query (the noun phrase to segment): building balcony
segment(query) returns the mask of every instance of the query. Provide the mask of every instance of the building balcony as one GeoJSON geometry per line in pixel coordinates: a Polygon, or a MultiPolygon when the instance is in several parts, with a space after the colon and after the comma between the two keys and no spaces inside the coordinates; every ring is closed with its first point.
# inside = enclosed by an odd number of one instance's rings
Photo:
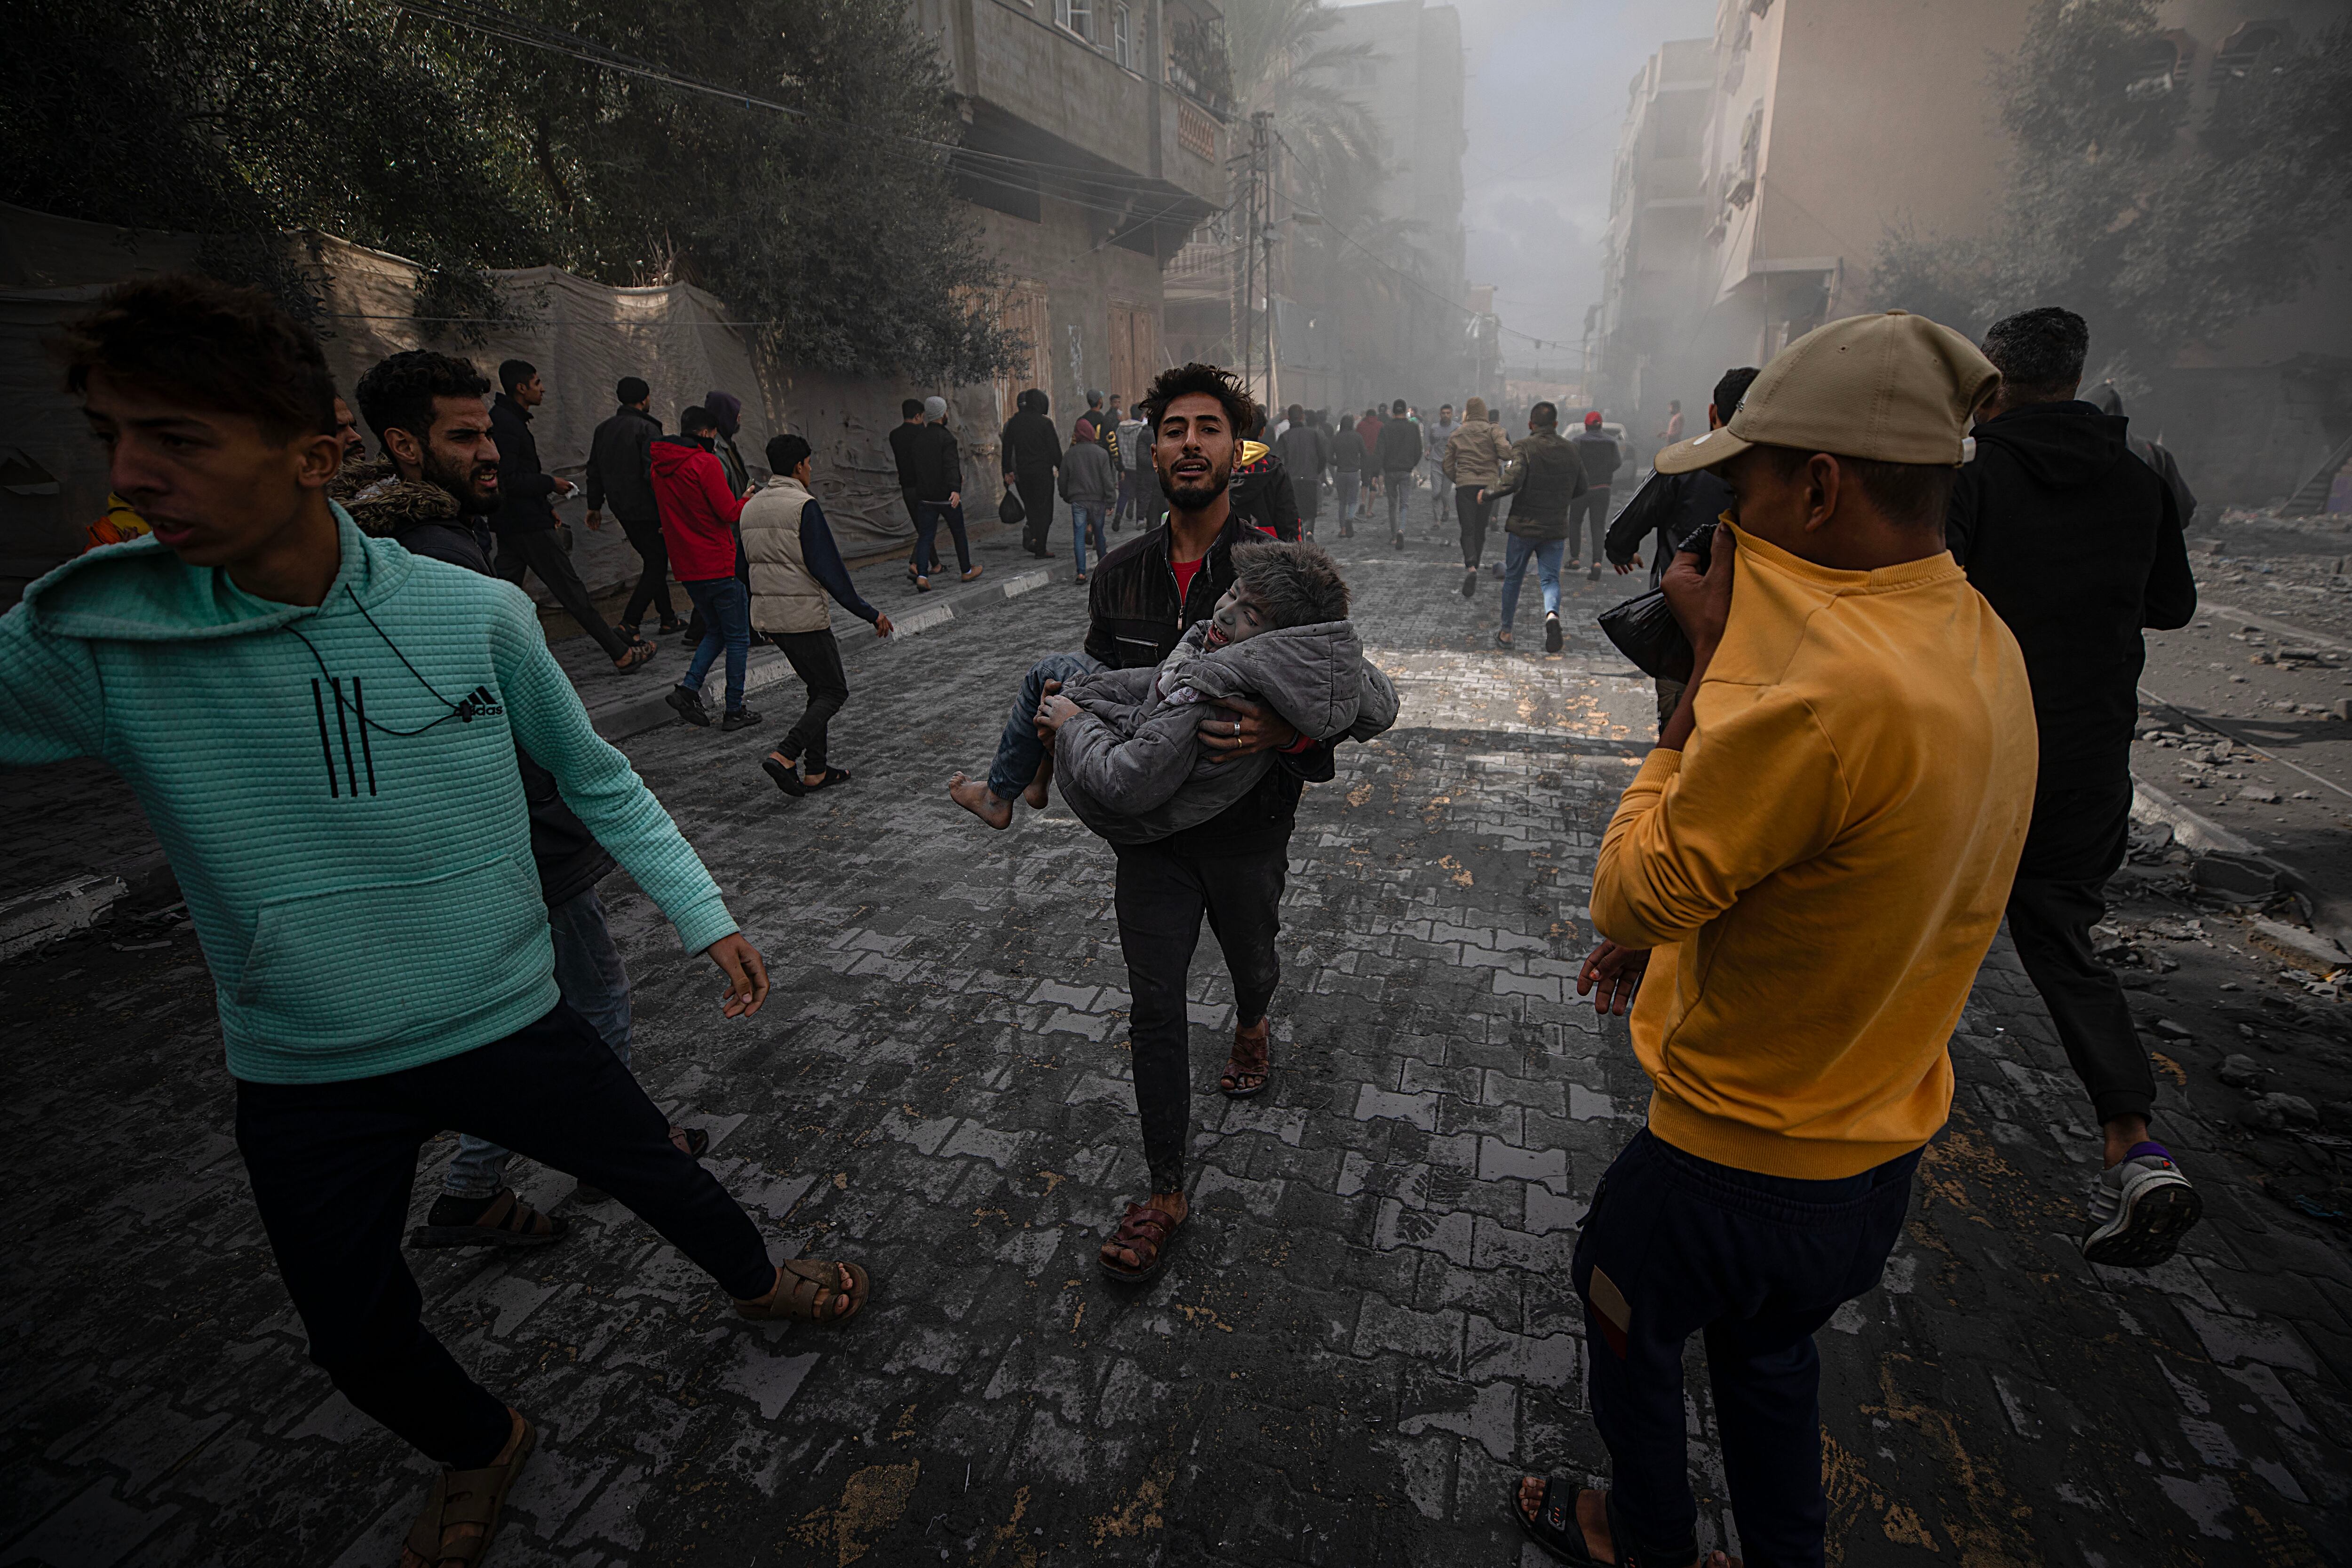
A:
{"type": "Polygon", "coordinates": [[[1220,20],[1201,0],[1100,0],[1076,6],[1050,0],[951,0],[929,10],[967,125],[958,171],[962,194],[982,204],[1034,220],[1045,198],[1092,208],[1127,247],[1171,257],[1195,225],[1225,204],[1223,120],[1194,95],[1209,90],[1191,74],[1192,92],[1146,74],[1144,65],[1173,62],[1166,33],[1181,20],[1196,29],[1220,20]]]}

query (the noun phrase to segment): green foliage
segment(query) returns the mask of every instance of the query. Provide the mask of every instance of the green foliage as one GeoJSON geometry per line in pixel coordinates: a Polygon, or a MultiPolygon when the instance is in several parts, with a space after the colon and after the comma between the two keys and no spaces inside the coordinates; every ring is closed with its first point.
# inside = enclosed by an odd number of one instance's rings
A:
{"type": "Polygon", "coordinates": [[[435,267],[420,291],[420,316],[488,316],[502,309],[482,269],[553,263],[615,286],[688,280],[710,288],[790,361],[842,371],[910,371],[944,381],[982,381],[1006,361],[1006,345],[971,302],[997,280],[973,225],[959,214],[938,144],[959,133],[936,53],[897,6],[856,0],[533,0],[524,19],[804,113],[798,118],[681,89],[359,0],[131,0],[110,7],[25,0],[7,71],[14,113],[0,121],[0,195],[28,206],[102,222],[202,233],[220,271],[251,273],[299,303],[303,281],[273,236],[289,228],[320,228],[435,267]]]}
{"type": "Polygon", "coordinates": [[[2156,0],[2042,0],[2017,55],[2003,62],[1993,78],[2003,124],[2015,141],[2001,220],[1984,238],[1889,231],[1874,265],[1874,291],[1883,303],[1918,309],[1976,334],[2002,314],[2042,304],[2063,304],[2086,316],[2108,374],[2161,371],[2189,342],[2214,338],[2258,308],[2291,299],[2314,277],[2316,246],[2352,213],[2352,29],[2273,47],[2220,82],[2198,113],[2189,76],[2167,72],[2171,46],[2159,34],[2156,0]]]}

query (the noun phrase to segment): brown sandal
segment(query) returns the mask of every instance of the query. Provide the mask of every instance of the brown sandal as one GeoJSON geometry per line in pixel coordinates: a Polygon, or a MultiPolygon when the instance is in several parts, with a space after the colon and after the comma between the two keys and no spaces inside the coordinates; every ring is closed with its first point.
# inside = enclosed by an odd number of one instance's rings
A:
{"type": "Polygon", "coordinates": [[[639,640],[631,643],[621,658],[614,661],[616,674],[630,674],[639,669],[653,658],[658,651],[656,645],[648,642],[639,640]]]}
{"type": "Polygon", "coordinates": [[[734,1305],[740,1315],[751,1320],[791,1320],[831,1325],[846,1322],[863,1309],[869,1293],[869,1277],[859,1265],[809,1259],[790,1260],[780,1265],[777,1283],[768,1295],[754,1301],[735,1300],[734,1305]],[[841,1297],[840,1277],[845,1270],[852,1281],[847,1295],[850,1304],[846,1312],[835,1311],[833,1303],[841,1297]]]}
{"type": "Polygon", "coordinates": [[[412,1228],[408,1239],[411,1249],[537,1246],[559,1240],[568,1232],[569,1223],[560,1217],[544,1214],[520,1199],[511,1188],[502,1188],[472,1219],[452,1223],[466,1206],[484,1200],[445,1197],[436,1200],[425,1224],[412,1228]],[[443,1205],[455,1206],[456,1213],[444,1210],[443,1205]]]}
{"type": "Polygon", "coordinates": [[[1098,1253],[1098,1264],[1106,1277],[1123,1283],[1143,1283],[1156,1277],[1164,1268],[1170,1245],[1182,1222],[1162,1209],[1145,1204],[1129,1204],[1109,1245],[1129,1251],[1139,1260],[1133,1268],[1115,1262],[1108,1253],[1098,1253]]]}
{"type": "Polygon", "coordinates": [[[1265,1090],[1269,1076],[1269,1051],[1270,1019],[1261,1018],[1255,1025],[1236,1028],[1228,1067],[1220,1079],[1220,1090],[1227,1098],[1239,1099],[1252,1097],[1265,1090]]]}
{"type": "Polygon", "coordinates": [[[506,1498],[536,1445],[536,1428],[518,1416],[523,1432],[513,1454],[507,1461],[471,1470],[444,1470],[436,1476],[424,1507],[412,1526],[404,1543],[406,1551],[431,1568],[473,1568],[482,1562],[498,1531],[506,1498]],[[478,1525],[481,1533],[452,1542],[447,1537],[451,1527],[478,1525]]]}

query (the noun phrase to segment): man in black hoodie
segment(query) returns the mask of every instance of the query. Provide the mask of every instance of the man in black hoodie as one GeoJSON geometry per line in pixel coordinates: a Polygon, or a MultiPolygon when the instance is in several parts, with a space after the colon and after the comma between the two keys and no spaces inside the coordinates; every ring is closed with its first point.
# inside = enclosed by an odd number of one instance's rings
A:
{"type": "Polygon", "coordinates": [[[2094,1186],[2084,1257],[2115,1267],[2152,1267],[2168,1259],[2202,1205],[2165,1147],[2148,1137],[2154,1079],[2116,976],[2094,956],[2089,931],[2105,915],[2104,885],[2125,858],[2133,791],[2128,756],[2137,716],[2137,682],[2145,660],[2143,628],[2177,629],[2193,617],[2197,600],[2177,505],[2167,484],[2130,450],[2126,421],[2075,399],[2089,346],[2082,317],[2046,306],[1997,321],[1981,347],[2004,377],[1975,433],[1975,457],[1960,470],[1946,528],[1953,554],[2019,640],[2032,687],[2041,752],[2032,821],[2007,910],[2011,936],[2105,1131],[2104,1172],[2094,1186]]]}
{"type": "MultiPolygon", "coordinates": [[[[501,457],[482,398],[489,385],[467,360],[412,350],[383,361],[362,376],[354,391],[362,416],[376,434],[386,460],[345,473],[337,496],[364,532],[393,538],[409,551],[494,576],[483,518],[499,509],[501,457]]],[[[516,755],[529,812],[532,852],[548,911],[559,989],[564,1002],[587,1019],[625,1065],[631,1058],[632,1019],[628,977],[595,887],[616,862],[560,796],[554,777],[518,746],[516,755]]],[[[440,1197],[411,1241],[420,1247],[536,1245],[559,1239],[568,1228],[565,1219],[539,1212],[517,1197],[505,1177],[508,1150],[470,1134],[461,1136],[440,1197]]],[[[709,1145],[707,1133],[671,1125],[671,1141],[697,1157],[709,1145]]]]}
{"type": "Polygon", "coordinates": [[[618,408],[593,434],[585,474],[586,525],[592,531],[601,528],[601,512],[608,502],[642,564],[642,572],[625,606],[617,630],[633,641],[637,640],[642,618],[648,608],[658,609],[662,633],[680,632],[684,623],[677,620],[668,590],[668,560],[651,482],[649,444],[663,434],[661,422],[649,413],[650,388],[641,377],[622,377],[615,388],[618,408]]]}
{"type": "Polygon", "coordinates": [[[1018,492],[1024,513],[1024,547],[1031,555],[1044,558],[1050,556],[1056,474],[1062,459],[1062,445],[1048,415],[1049,401],[1046,392],[1032,387],[1018,395],[1015,413],[1001,431],[1001,460],[1005,486],[1018,492]]]}

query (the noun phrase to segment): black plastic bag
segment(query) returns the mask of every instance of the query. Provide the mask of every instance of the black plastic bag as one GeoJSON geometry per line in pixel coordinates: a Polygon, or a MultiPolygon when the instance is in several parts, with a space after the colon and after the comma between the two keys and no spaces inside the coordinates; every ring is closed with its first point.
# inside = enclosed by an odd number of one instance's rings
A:
{"type": "Polygon", "coordinates": [[[1015,492],[1008,487],[1003,493],[998,508],[1000,522],[1006,526],[1016,526],[1024,522],[1026,515],[1024,507],[1015,492]]]}
{"type": "MultiPolygon", "coordinates": [[[[1654,678],[1681,682],[1689,679],[1696,654],[1671,612],[1662,590],[1654,589],[1601,612],[1597,622],[1607,637],[1635,666],[1654,678]]],[[[1709,522],[1694,530],[1679,548],[1696,552],[1702,572],[1711,562],[1711,539],[1716,525],[1709,522]]]]}

